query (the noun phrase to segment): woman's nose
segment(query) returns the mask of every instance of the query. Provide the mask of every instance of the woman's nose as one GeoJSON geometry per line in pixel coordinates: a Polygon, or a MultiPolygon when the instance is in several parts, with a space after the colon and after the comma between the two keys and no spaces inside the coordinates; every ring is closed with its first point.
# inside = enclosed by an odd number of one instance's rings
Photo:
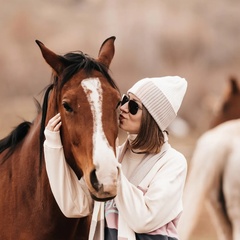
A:
{"type": "Polygon", "coordinates": [[[128,102],[124,103],[124,104],[120,106],[120,110],[126,112],[128,112],[128,102]]]}

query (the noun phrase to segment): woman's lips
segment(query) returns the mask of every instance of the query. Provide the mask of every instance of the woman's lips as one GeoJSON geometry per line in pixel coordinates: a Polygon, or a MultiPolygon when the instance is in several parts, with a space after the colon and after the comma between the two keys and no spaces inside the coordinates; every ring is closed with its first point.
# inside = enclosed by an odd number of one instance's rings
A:
{"type": "Polygon", "coordinates": [[[121,122],[125,119],[126,119],[121,113],[119,116],[119,121],[121,122]]]}

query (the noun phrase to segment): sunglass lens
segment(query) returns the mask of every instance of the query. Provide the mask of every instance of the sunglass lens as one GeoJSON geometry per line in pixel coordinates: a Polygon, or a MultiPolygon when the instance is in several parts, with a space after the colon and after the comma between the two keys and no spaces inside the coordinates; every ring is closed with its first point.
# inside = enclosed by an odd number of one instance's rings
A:
{"type": "Polygon", "coordinates": [[[121,107],[122,106],[126,103],[129,102],[128,104],[129,112],[133,115],[135,115],[138,111],[139,107],[137,103],[135,101],[131,100],[125,95],[124,95],[120,103],[121,107]]]}
{"type": "Polygon", "coordinates": [[[129,112],[133,115],[135,115],[138,111],[139,107],[137,103],[135,101],[131,100],[129,102],[129,112]]]}
{"type": "Polygon", "coordinates": [[[125,103],[129,101],[129,98],[125,95],[124,95],[121,101],[121,106],[125,104],[125,103]]]}

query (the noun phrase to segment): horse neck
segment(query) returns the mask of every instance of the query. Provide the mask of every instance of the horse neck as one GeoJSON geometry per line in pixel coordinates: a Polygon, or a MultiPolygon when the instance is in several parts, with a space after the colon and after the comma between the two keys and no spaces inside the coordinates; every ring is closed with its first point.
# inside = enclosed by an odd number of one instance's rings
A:
{"type": "Polygon", "coordinates": [[[37,117],[35,119],[29,131],[29,132],[24,141],[23,144],[22,148],[28,149],[33,151],[35,152],[34,156],[39,156],[40,150],[41,141],[40,136],[41,118],[42,114],[40,112],[37,117]]]}

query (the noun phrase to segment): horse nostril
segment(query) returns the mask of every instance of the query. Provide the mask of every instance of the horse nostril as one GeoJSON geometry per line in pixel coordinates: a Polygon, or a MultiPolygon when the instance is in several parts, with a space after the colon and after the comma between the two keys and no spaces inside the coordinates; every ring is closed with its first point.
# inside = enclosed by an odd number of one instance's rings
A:
{"type": "Polygon", "coordinates": [[[96,170],[94,168],[90,174],[90,180],[93,187],[96,191],[99,191],[100,187],[100,185],[97,178],[96,174],[96,170]]]}

